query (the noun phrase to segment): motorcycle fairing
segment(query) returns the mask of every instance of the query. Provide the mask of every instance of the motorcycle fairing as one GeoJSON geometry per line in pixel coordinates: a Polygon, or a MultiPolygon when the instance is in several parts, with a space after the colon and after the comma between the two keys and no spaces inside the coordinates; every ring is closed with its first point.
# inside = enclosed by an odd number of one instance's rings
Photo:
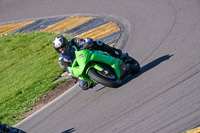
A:
{"type": "Polygon", "coordinates": [[[101,66],[94,62],[98,62],[107,64],[113,68],[114,72],[115,72],[117,77],[120,78],[120,67],[119,67],[122,62],[120,59],[112,57],[110,54],[102,52],[103,51],[95,51],[87,49],[79,51],[75,51],[76,58],[75,59],[73,65],[72,63],[72,67],[68,67],[69,71],[72,75],[72,76],[77,77],[81,77],[82,79],[83,80],[88,82],[97,83],[97,82],[91,79],[87,76],[87,73],[90,68],[94,68],[98,70],[98,71],[102,71],[104,70],[101,66]]]}

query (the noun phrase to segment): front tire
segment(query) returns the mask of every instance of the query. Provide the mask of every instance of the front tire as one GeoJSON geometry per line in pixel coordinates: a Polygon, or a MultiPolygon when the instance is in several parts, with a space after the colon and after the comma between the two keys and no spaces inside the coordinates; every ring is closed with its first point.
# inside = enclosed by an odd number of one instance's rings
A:
{"type": "MultiPolygon", "coordinates": [[[[121,80],[117,78],[115,74],[111,73],[114,75],[109,77],[108,77],[104,74],[100,74],[103,73],[93,68],[91,68],[88,72],[88,76],[93,79],[99,83],[108,87],[116,88],[120,86],[121,86],[121,80]],[[114,76],[116,77],[113,77],[114,76]]],[[[111,69],[110,71],[112,71],[111,69]]]]}

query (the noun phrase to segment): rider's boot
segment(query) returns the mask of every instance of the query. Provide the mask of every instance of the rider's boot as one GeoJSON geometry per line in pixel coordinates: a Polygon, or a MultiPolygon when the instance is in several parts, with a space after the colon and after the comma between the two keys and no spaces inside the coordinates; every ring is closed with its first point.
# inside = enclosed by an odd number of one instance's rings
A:
{"type": "Polygon", "coordinates": [[[79,77],[79,87],[81,87],[83,91],[84,90],[89,90],[87,89],[92,88],[97,85],[94,83],[92,83],[84,81],[79,77]]]}

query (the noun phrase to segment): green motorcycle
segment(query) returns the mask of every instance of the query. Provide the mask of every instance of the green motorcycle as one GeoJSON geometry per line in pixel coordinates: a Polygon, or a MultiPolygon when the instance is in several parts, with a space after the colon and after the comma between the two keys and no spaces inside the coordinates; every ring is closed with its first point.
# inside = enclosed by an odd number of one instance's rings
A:
{"type": "Polygon", "coordinates": [[[75,57],[76,57],[71,67],[67,67],[70,73],[73,77],[80,78],[84,81],[97,84],[98,83],[99,83],[108,87],[116,88],[120,86],[121,86],[121,80],[127,76],[129,74],[135,74],[139,72],[140,68],[140,66],[138,62],[127,54],[128,53],[122,53],[122,55],[120,59],[114,57],[107,53],[101,51],[88,49],[83,49],[85,50],[75,51],[75,57]]]}

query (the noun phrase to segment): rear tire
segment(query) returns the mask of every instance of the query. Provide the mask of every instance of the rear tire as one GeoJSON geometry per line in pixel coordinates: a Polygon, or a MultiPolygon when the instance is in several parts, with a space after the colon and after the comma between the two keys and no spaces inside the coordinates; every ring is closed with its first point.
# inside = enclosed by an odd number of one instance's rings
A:
{"type": "Polygon", "coordinates": [[[131,72],[129,72],[133,75],[139,72],[140,70],[140,64],[137,62],[139,61],[137,61],[131,57],[129,55],[128,57],[128,62],[127,63],[131,72]]]}

